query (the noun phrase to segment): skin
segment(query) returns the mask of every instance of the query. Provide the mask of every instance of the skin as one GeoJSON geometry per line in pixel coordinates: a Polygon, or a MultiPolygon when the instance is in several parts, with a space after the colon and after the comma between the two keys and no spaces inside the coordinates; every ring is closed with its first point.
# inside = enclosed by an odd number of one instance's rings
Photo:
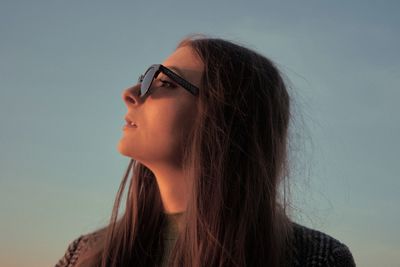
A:
{"type": "MultiPolygon", "coordinates": [[[[122,97],[128,109],[126,116],[138,124],[136,128],[124,129],[123,135],[118,144],[118,149],[121,154],[135,159],[150,169],[154,174],[158,184],[165,213],[174,213],[186,211],[189,194],[190,182],[184,177],[181,164],[181,150],[183,137],[187,135],[197,115],[197,106],[198,96],[194,95],[171,80],[161,72],[154,82],[151,89],[143,99],[137,96],[140,85],[136,85],[123,91],[122,97]],[[162,83],[159,79],[173,83],[173,85],[162,83]]],[[[200,83],[204,65],[198,57],[190,47],[181,47],[174,51],[162,64],[167,67],[179,69],[178,75],[200,88],[200,83]]]]}

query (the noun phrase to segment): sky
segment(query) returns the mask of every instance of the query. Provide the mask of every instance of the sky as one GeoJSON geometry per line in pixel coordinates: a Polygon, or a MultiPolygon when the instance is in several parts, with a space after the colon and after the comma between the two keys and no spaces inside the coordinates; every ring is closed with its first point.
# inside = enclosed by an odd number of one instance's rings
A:
{"type": "Polygon", "coordinates": [[[398,33],[400,5],[398,1],[204,1],[170,1],[38,0],[34,1],[0,0],[0,226],[0,266],[53,266],[64,254],[68,244],[74,239],[108,223],[119,184],[130,160],[117,152],[117,143],[121,137],[126,109],[121,96],[123,90],[136,82],[137,78],[150,64],[162,62],[173,51],[179,40],[191,33],[201,33],[234,41],[257,51],[273,60],[284,75],[292,97],[293,109],[291,157],[292,172],[291,185],[292,219],[310,227],[325,232],[346,244],[350,249],[358,266],[400,266],[397,254],[400,249],[400,183],[399,179],[400,93],[400,37],[398,33]]]}

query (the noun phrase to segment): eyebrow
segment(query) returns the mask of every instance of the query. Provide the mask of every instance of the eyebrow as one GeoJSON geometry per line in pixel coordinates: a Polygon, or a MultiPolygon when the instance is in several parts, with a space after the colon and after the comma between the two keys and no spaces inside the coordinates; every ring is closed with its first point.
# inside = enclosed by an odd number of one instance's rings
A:
{"type": "Polygon", "coordinates": [[[198,92],[199,88],[188,80],[184,76],[181,69],[180,69],[175,66],[165,66],[161,64],[161,65],[158,66],[162,67],[160,71],[164,71],[164,73],[176,82],[181,86],[189,91],[194,94],[198,94],[198,92]]]}
{"type": "Polygon", "coordinates": [[[185,79],[187,79],[183,73],[182,70],[181,70],[178,68],[174,66],[164,66],[169,69],[174,70],[174,72],[175,72],[180,76],[185,79]]]}

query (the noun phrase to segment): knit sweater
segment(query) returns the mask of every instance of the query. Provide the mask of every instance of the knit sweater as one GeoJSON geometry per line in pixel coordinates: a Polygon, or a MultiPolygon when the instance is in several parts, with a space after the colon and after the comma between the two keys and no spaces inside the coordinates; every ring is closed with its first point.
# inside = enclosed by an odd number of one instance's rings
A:
{"type": "MultiPolygon", "coordinates": [[[[336,239],[326,234],[306,227],[293,222],[293,242],[292,251],[293,259],[291,267],[311,267],[318,266],[341,267],[352,267],[356,266],[352,255],[348,247],[336,239]]],[[[81,235],[70,243],[63,257],[58,262],[54,267],[73,267],[79,257],[79,253],[87,248],[94,238],[91,233],[86,235],[81,235]]],[[[183,213],[177,214],[167,214],[167,230],[163,236],[165,247],[165,253],[162,259],[162,267],[167,265],[168,258],[172,248],[177,239],[179,219],[183,213]]]]}

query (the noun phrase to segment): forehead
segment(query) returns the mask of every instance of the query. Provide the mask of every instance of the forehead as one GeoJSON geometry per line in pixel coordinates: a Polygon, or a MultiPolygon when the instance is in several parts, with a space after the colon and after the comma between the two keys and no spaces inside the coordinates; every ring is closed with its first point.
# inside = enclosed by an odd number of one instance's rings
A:
{"type": "Polygon", "coordinates": [[[188,46],[184,46],[177,49],[162,63],[164,66],[177,68],[182,74],[184,78],[196,85],[199,86],[204,67],[204,64],[192,48],[188,46]]]}

